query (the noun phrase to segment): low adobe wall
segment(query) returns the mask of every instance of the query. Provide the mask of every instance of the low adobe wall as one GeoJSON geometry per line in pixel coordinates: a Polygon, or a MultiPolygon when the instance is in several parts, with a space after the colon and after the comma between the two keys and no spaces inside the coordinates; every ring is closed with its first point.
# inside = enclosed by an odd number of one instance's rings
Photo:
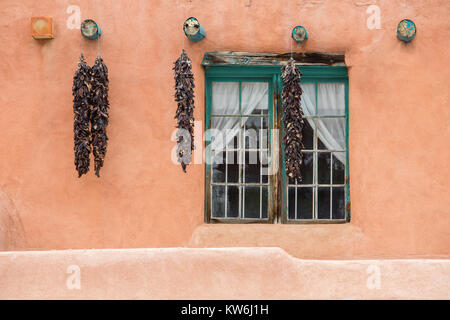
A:
{"type": "Polygon", "coordinates": [[[450,299],[450,260],[302,260],[294,258],[279,248],[244,248],[200,249],[173,248],[169,249],[128,249],[0,252],[0,299],[175,299],[383,299],[450,299]]]}

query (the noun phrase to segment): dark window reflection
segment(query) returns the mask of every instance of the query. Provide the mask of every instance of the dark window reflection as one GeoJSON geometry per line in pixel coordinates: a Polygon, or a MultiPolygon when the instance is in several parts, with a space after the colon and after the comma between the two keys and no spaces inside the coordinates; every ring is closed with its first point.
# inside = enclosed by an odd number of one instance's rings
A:
{"type": "Polygon", "coordinates": [[[333,189],[332,187],[333,197],[333,201],[332,206],[333,214],[332,212],[333,219],[344,219],[345,217],[345,192],[344,187],[334,187],[333,189]]]}
{"type": "Polygon", "coordinates": [[[314,133],[312,128],[309,123],[307,119],[304,119],[304,125],[302,133],[303,133],[303,139],[304,149],[307,150],[312,150],[313,148],[313,141],[314,133]]]}
{"type": "Polygon", "coordinates": [[[259,218],[260,214],[260,187],[245,187],[245,218],[259,218]]]}
{"type": "Polygon", "coordinates": [[[322,153],[318,153],[318,183],[321,184],[330,184],[330,178],[331,160],[330,153],[326,152],[320,152],[322,153]]]}
{"type": "Polygon", "coordinates": [[[224,203],[225,195],[225,187],[223,186],[212,186],[212,217],[225,217],[225,201],[224,203]]]}
{"type": "Polygon", "coordinates": [[[330,219],[330,188],[328,187],[319,187],[318,190],[318,219],[330,219]]]}
{"type": "Polygon", "coordinates": [[[239,187],[235,186],[228,186],[227,205],[227,217],[238,217],[239,215],[239,187]]]}
{"type": "Polygon", "coordinates": [[[313,188],[298,188],[297,201],[297,208],[298,212],[297,215],[298,219],[312,219],[313,215],[313,188]]]}
{"type": "MultiPolygon", "coordinates": [[[[345,182],[345,166],[333,153],[333,184],[344,184],[345,182]]],[[[338,154],[343,156],[340,157],[345,159],[345,153],[339,153],[338,154]]]]}

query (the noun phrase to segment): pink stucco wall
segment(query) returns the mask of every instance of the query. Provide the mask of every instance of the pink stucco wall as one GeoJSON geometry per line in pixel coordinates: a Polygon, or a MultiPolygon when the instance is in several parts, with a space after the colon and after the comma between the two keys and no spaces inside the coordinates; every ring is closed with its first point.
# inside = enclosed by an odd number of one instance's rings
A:
{"type": "MultiPolygon", "coordinates": [[[[249,8],[246,1],[201,0],[134,1],[117,0],[103,1],[23,1],[3,0],[0,7],[0,30],[1,38],[0,91],[0,250],[25,250],[191,246],[198,247],[277,246],[299,258],[348,259],[386,257],[448,257],[450,252],[449,177],[450,100],[449,87],[450,2],[445,0],[375,1],[381,10],[381,30],[369,30],[366,25],[368,1],[340,0],[318,1],[251,1],[249,8]],[[182,22],[189,16],[196,16],[207,31],[207,37],[199,43],[184,42],[192,62],[196,80],[196,119],[203,120],[205,115],[203,71],[200,65],[204,52],[225,50],[284,53],[290,49],[289,33],[294,25],[301,24],[308,28],[310,38],[305,46],[294,50],[345,52],[350,84],[350,161],[352,221],[349,225],[205,225],[203,221],[204,205],[204,165],[190,165],[186,174],[169,160],[174,143],[170,138],[175,125],[174,114],[172,64],[182,49],[182,22]],[[82,18],[94,18],[102,28],[102,54],[110,72],[110,116],[108,152],[100,180],[91,173],[78,180],[73,163],[73,119],[71,85],[80,51],[80,31],[67,29],[67,7],[73,4],[79,5],[82,18]],[[36,41],[30,37],[30,16],[52,15],[55,26],[55,39],[36,41]],[[397,23],[405,17],[413,19],[418,27],[417,38],[407,46],[396,39],[395,30],[397,23]]],[[[84,42],[85,54],[91,65],[97,50],[96,42],[84,42]]]]}

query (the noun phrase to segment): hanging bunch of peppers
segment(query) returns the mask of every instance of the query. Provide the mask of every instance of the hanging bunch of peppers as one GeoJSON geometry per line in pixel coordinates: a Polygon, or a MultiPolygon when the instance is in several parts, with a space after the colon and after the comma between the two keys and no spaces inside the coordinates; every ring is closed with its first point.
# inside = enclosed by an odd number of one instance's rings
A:
{"type": "Polygon", "coordinates": [[[191,68],[191,62],[183,48],[183,50],[180,57],[175,61],[174,66],[175,93],[174,97],[178,107],[176,112],[175,119],[177,119],[177,159],[181,166],[185,173],[187,164],[191,163],[191,154],[194,149],[194,137],[193,133],[194,121],[194,77],[191,68]]]}
{"type": "Polygon", "coordinates": [[[92,137],[91,141],[93,149],[95,174],[99,177],[99,172],[103,164],[106,153],[108,137],[107,138],[106,129],[109,117],[108,114],[109,105],[108,94],[108,70],[101,57],[98,56],[92,69],[91,93],[92,107],[90,120],[91,124],[91,133],[92,137]]]}
{"type": "Polygon", "coordinates": [[[282,69],[283,91],[282,90],[283,110],[284,142],[284,152],[286,173],[288,177],[294,181],[298,182],[302,182],[301,168],[303,157],[301,151],[303,148],[303,139],[302,132],[304,124],[303,119],[303,113],[301,105],[301,98],[302,90],[300,85],[301,77],[301,71],[295,66],[294,59],[291,58],[288,62],[282,69]]]}
{"type": "Polygon", "coordinates": [[[94,66],[91,68],[86,62],[82,53],[78,64],[78,68],[74,75],[72,88],[74,99],[73,98],[74,122],[74,142],[75,164],[79,177],[88,172],[90,164],[90,152],[93,151],[94,159],[94,166],[96,174],[99,178],[99,171],[103,165],[106,152],[108,138],[106,134],[106,128],[108,124],[108,111],[109,107],[108,92],[108,70],[101,57],[97,56],[94,66]]]}
{"type": "Polygon", "coordinates": [[[78,68],[74,75],[72,91],[74,97],[73,101],[74,121],[74,144],[75,164],[78,175],[80,177],[89,171],[91,146],[90,143],[90,118],[91,114],[90,105],[90,85],[91,69],[85,61],[83,54],[81,54],[78,64],[78,68]]]}

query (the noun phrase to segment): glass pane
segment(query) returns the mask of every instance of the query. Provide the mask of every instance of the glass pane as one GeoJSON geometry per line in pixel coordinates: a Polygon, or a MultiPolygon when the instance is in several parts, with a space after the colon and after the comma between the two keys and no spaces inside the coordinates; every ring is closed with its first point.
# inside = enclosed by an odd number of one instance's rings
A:
{"type": "Polygon", "coordinates": [[[305,153],[307,152],[303,153],[303,161],[301,167],[302,180],[301,184],[312,184],[313,182],[313,162],[314,157],[312,156],[315,155],[311,152],[305,153]]]}
{"type": "Polygon", "coordinates": [[[318,219],[330,219],[330,188],[328,187],[319,187],[318,190],[318,219]]]}
{"type": "Polygon", "coordinates": [[[337,150],[345,150],[345,118],[329,118],[327,119],[318,119],[317,121],[318,129],[317,133],[318,137],[318,149],[337,150]]]}
{"type": "Polygon", "coordinates": [[[225,200],[224,202],[225,196],[225,187],[223,186],[214,186],[213,184],[212,189],[212,217],[218,217],[216,218],[225,217],[225,200]]]}
{"type": "Polygon", "coordinates": [[[237,218],[239,215],[239,187],[235,186],[228,186],[227,203],[227,216],[228,218],[232,217],[237,218]]]}
{"type": "Polygon", "coordinates": [[[259,151],[259,156],[260,156],[259,160],[261,164],[262,169],[261,172],[261,183],[267,183],[268,181],[269,175],[269,152],[268,150],[266,151],[259,151]]]}
{"type": "Polygon", "coordinates": [[[260,167],[260,161],[258,153],[260,153],[257,151],[249,151],[245,152],[245,183],[260,183],[261,174],[260,173],[261,168],[260,167]]]}
{"type": "MultiPolygon", "coordinates": [[[[310,124],[308,119],[304,119],[304,125],[302,133],[303,133],[303,139],[304,149],[307,150],[312,150],[313,148],[313,141],[314,133],[312,128],[310,124]]],[[[311,121],[313,121],[312,118],[311,121]]]]}
{"type": "Polygon", "coordinates": [[[332,188],[333,195],[332,212],[332,218],[335,219],[344,219],[345,217],[345,194],[344,187],[336,187],[332,188]]]}
{"type": "Polygon", "coordinates": [[[260,187],[245,187],[245,203],[244,207],[245,207],[244,217],[247,218],[259,218],[260,216],[260,187]]]}
{"type": "Polygon", "coordinates": [[[311,83],[307,83],[309,84],[302,84],[301,86],[303,91],[301,99],[301,105],[303,110],[303,114],[306,115],[315,115],[316,104],[315,91],[315,84],[311,83]]]}
{"type": "Polygon", "coordinates": [[[319,115],[345,115],[345,87],[344,83],[326,83],[322,84],[318,84],[317,97],[318,102],[318,106],[317,110],[319,115]]]}
{"type": "Polygon", "coordinates": [[[241,104],[242,114],[267,114],[268,110],[268,82],[242,82],[241,87],[241,104]]]}
{"type": "Polygon", "coordinates": [[[207,131],[207,138],[211,143],[211,150],[217,150],[215,149],[221,150],[225,149],[225,145],[229,149],[235,149],[239,148],[239,140],[241,128],[241,121],[239,117],[211,117],[211,129],[207,131]]]}
{"type": "Polygon", "coordinates": [[[263,187],[265,186],[261,187],[262,195],[262,218],[264,219],[268,218],[268,187],[263,187]]]}
{"type": "Polygon", "coordinates": [[[344,152],[339,152],[341,153],[333,153],[333,184],[344,184],[345,182],[345,164],[344,166],[345,160],[345,156],[346,156],[344,152]]]}
{"type": "Polygon", "coordinates": [[[246,117],[242,119],[245,124],[245,148],[250,149],[267,148],[267,136],[268,132],[267,127],[268,119],[265,117],[246,117]],[[261,138],[263,138],[263,143],[260,142],[261,138]]]}
{"type": "Polygon", "coordinates": [[[214,160],[212,166],[212,181],[215,182],[225,182],[225,165],[224,156],[225,152],[218,152],[213,158],[214,160]]]}
{"type": "Polygon", "coordinates": [[[238,155],[239,157],[239,151],[227,151],[227,157],[226,161],[228,168],[227,176],[228,180],[226,181],[230,182],[235,183],[239,182],[239,170],[240,168],[238,155]]]}
{"type": "Polygon", "coordinates": [[[212,114],[239,114],[239,82],[212,82],[212,114]]]}
{"type": "Polygon", "coordinates": [[[296,187],[288,187],[288,218],[291,219],[295,219],[296,217],[295,197],[295,195],[296,187]]]}
{"type": "Polygon", "coordinates": [[[319,153],[318,154],[318,183],[321,184],[330,184],[330,177],[331,163],[331,159],[330,157],[331,153],[325,152],[321,152],[319,153]]]}
{"type": "Polygon", "coordinates": [[[306,187],[308,188],[298,188],[297,201],[297,211],[298,209],[297,218],[300,219],[312,219],[313,215],[313,188],[306,187]]]}

